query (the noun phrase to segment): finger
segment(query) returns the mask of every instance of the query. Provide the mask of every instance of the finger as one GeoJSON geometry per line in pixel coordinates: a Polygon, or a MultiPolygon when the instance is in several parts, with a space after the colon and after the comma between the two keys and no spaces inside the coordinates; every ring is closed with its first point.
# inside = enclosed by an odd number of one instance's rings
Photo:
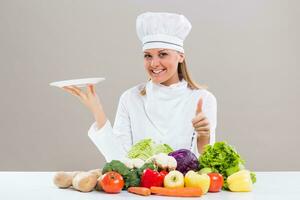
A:
{"type": "Polygon", "coordinates": [[[201,97],[198,101],[196,111],[196,115],[202,112],[203,99],[201,97]]]}
{"type": "Polygon", "coordinates": [[[202,113],[200,113],[194,117],[192,121],[193,125],[194,124],[205,119],[206,118],[204,114],[202,113]]]}
{"type": "Polygon", "coordinates": [[[199,126],[201,127],[197,127],[194,129],[198,132],[205,131],[209,131],[210,129],[210,127],[208,126],[199,126]]]}
{"type": "Polygon", "coordinates": [[[77,91],[72,88],[68,88],[64,87],[63,89],[69,93],[77,98],[83,103],[85,103],[84,99],[83,99],[77,91]]]}
{"type": "Polygon", "coordinates": [[[69,88],[65,86],[65,87],[62,88],[63,90],[75,96],[80,97],[80,96],[76,91],[71,88],[69,88]]]}
{"type": "Polygon", "coordinates": [[[95,89],[95,85],[91,85],[91,89],[93,94],[95,95],[96,93],[95,89]]]}
{"type": "Polygon", "coordinates": [[[209,126],[210,125],[208,120],[206,119],[203,120],[198,122],[192,125],[195,127],[195,128],[209,126]]]}
{"type": "Polygon", "coordinates": [[[95,95],[95,90],[94,85],[88,85],[87,90],[88,94],[91,95],[89,94],[95,95]]]}
{"type": "Polygon", "coordinates": [[[62,89],[69,93],[74,93],[78,94],[75,90],[67,86],[64,86],[62,89]]]}
{"type": "Polygon", "coordinates": [[[78,93],[82,93],[81,89],[80,88],[73,85],[74,86],[67,86],[70,88],[77,91],[78,93]]]}
{"type": "Polygon", "coordinates": [[[75,86],[69,86],[69,88],[76,92],[81,98],[86,99],[86,94],[84,92],[83,93],[81,89],[75,86]]]}
{"type": "Polygon", "coordinates": [[[197,130],[197,136],[199,137],[203,136],[206,137],[210,136],[210,131],[200,131],[198,132],[197,130]]]}

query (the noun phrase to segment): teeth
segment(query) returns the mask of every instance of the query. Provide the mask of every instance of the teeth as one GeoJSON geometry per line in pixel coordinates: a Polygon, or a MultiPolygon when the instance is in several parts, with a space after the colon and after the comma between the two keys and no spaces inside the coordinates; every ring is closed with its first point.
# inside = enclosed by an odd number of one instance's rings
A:
{"type": "Polygon", "coordinates": [[[156,70],[158,71],[154,70],[152,71],[157,74],[163,71],[164,70],[156,70]]]}

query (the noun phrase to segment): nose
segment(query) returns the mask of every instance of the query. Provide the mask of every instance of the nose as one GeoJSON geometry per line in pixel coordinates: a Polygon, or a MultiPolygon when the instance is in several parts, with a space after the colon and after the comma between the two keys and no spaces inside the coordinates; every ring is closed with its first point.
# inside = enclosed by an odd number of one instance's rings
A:
{"type": "Polygon", "coordinates": [[[151,67],[155,68],[155,67],[159,66],[160,61],[159,58],[155,57],[153,57],[151,61],[151,67]]]}

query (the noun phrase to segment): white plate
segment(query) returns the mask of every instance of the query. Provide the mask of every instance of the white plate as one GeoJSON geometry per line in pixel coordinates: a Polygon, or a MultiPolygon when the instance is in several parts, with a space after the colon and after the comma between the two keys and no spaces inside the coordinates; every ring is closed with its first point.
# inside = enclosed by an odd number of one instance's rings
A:
{"type": "Polygon", "coordinates": [[[88,85],[89,84],[96,84],[100,82],[105,80],[106,79],[102,77],[100,78],[92,78],[78,79],[68,80],[53,82],[48,85],[53,86],[54,86],[62,88],[62,87],[67,86],[71,86],[84,87],[88,85]]]}

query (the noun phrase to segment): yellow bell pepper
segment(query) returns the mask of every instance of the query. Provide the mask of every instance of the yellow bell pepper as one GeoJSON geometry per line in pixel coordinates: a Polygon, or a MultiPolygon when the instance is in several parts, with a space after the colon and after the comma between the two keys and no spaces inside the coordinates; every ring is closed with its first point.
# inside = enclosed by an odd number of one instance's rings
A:
{"type": "Polygon", "coordinates": [[[253,184],[251,180],[250,171],[246,170],[241,170],[229,176],[227,179],[228,186],[231,191],[236,192],[249,192],[252,190],[253,186],[253,184]]]}

